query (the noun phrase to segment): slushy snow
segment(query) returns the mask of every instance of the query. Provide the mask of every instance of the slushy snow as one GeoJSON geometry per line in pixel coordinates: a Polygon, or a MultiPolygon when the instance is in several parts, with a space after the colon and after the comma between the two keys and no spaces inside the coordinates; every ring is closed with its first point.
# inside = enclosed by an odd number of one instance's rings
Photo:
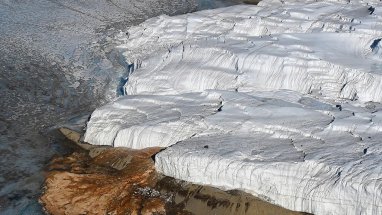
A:
{"type": "Polygon", "coordinates": [[[257,6],[241,5],[172,17],[162,16],[150,19],[139,25],[130,28],[116,39],[124,43],[119,48],[130,71],[127,83],[123,86],[124,96],[109,104],[95,110],[87,126],[85,141],[93,144],[141,148],[157,146],[169,147],[156,155],[156,169],[166,175],[196,183],[215,186],[226,190],[237,189],[245,191],[277,205],[293,210],[319,214],[382,214],[382,104],[382,53],[381,49],[382,27],[382,4],[378,1],[292,1],[264,0],[257,6]]]}

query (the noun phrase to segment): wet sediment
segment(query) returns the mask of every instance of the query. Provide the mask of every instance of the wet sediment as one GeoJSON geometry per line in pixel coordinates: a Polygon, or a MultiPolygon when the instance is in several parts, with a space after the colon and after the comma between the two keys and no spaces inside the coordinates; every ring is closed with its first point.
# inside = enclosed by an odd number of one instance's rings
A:
{"type": "MultiPolygon", "coordinates": [[[[40,202],[48,214],[223,214],[259,214],[268,215],[281,214],[285,215],[304,214],[298,212],[294,212],[263,201],[249,194],[239,191],[223,191],[216,188],[194,184],[164,176],[155,171],[154,162],[152,158],[162,148],[148,148],[141,150],[134,150],[126,148],[117,148],[83,145],[88,150],[80,150],[69,155],[54,158],[47,168],[44,192],[40,198],[40,202]]],[[[79,140],[79,133],[64,128],[63,132],[73,141],[79,140]]]]}

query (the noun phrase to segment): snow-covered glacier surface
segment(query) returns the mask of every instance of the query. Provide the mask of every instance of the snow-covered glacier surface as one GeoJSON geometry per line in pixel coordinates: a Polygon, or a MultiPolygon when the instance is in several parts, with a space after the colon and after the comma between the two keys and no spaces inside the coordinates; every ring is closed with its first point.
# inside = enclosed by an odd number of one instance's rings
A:
{"type": "Polygon", "coordinates": [[[169,147],[156,155],[156,168],[163,174],[195,183],[205,184],[227,189],[240,189],[273,203],[292,210],[321,214],[382,214],[382,72],[382,4],[378,1],[289,1],[265,0],[256,6],[242,5],[198,12],[174,17],[164,16],[153,18],[120,34],[117,38],[123,45],[119,46],[129,70],[127,82],[122,89],[125,95],[111,103],[94,111],[87,127],[85,141],[94,144],[140,148],[156,146],[169,147]]]}

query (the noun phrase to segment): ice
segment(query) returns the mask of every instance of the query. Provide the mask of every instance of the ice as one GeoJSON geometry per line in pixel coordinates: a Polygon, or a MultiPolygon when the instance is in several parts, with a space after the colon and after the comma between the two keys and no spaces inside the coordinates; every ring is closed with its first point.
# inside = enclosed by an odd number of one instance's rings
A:
{"type": "Polygon", "coordinates": [[[330,107],[325,104],[314,104],[310,107],[302,104],[285,102],[274,99],[235,95],[232,99],[224,100],[222,111],[206,119],[208,126],[216,131],[202,133],[193,138],[185,140],[166,149],[156,156],[156,166],[159,171],[167,175],[196,183],[212,185],[225,189],[241,189],[273,203],[293,210],[310,212],[316,214],[379,214],[381,210],[381,159],[379,155],[382,148],[378,141],[381,136],[377,131],[359,132],[352,128],[362,126],[372,129],[373,125],[369,120],[351,119],[346,118],[337,120],[332,116],[348,110],[338,110],[334,105],[330,107]],[[334,129],[342,125],[344,129],[334,129]],[[246,111],[238,111],[239,107],[246,111]]]}
{"type": "Polygon", "coordinates": [[[205,95],[197,93],[163,97],[153,96],[127,96],[120,99],[93,112],[91,120],[88,124],[87,134],[92,134],[86,136],[86,141],[93,144],[104,145],[123,146],[133,148],[143,148],[153,146],[159,146],[166,147],[188,138],[208,128],[204,122],[204,118],[217,112],[220,107],[221,103],[218,97],[211,95],[205,95]]]}
{"type": "Polygon", "coordinates": [[[199,12],[178,16],[160,16],[128,29],[128,38],[122,34],[116,39],[123,42],[118,47],[128,65],[134,68],[123,88],[125,96],[110,104],[97,109],[92,115],[85,136],[85,141],[95,144],[140,148],[156,146],[169,147],[156,155],[156,169],[163,174],[191,182],[210,185],[226,189],[240,189],[285,208],[317,214],[382,214],[382,208],[382,147],[380,143],[382,124],[382,60],[379,47],[382,36],[381,2],[375,1],[287,1],[265,0],[257,6],[241,5],[199,12]]]}

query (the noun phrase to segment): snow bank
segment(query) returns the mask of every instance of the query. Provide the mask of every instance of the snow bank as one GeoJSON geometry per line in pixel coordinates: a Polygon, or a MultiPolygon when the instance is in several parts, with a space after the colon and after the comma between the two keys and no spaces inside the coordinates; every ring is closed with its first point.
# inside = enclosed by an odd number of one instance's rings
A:
{"type": "Polygon", "coordinates": [[[382,137],[380,128],[381,124],[370,119],[379,118],[380,112],[374,115],[369,112],[359,110],[354,116],[350,110],[344,108],[340,110],[334,107],[310,98],[301,97],[297,103],[291,103],[277,99],[244,96],[237,94],[221,96],[224,100],[222,111],[206,119],[210,129],[216,130],[200,134],[193,138],[185,140],[166,149],[156,156],[156,166],[159,171],[167,175],[196,183],[212,185],[226,189],[238,189],[246,191],[275,204],[294,210],[309,212],[316,214],[380,214],[382,210],[382,176],[381,157],[382,147],[379,141],[382,137]]]}
{"type": "Polygon", "coordinates": [[[212,89],[252,88],[269,90],[280,89],[289,89],[304,93],[317,93],[332,98],[341,98],[380,102],[382,98],[381,66],[382,61],[379,49],[380,44],[375,42],[382,37],[382,27],[380,14],[377,9],[370,16],[369,6],[358,4],[320,2],[306,3],[297,3],[290,5],[268,5],[266,0],[261,7],[251,6],[237,6],[174,17],[163,16],[151,19],[140,25],[129,29],[130,37],[126,44],[119,47],[127,50],[124,55],[128,61],[134,62],[138,60],[142,70],[130,77],[130,81],[125,87],[126,94],[162,93],[191,92],[212,89]]]}
{"type": "Polygon", "coordinates": [[[382,214],[382,146],[380,142],[382,135],[382,57],[381,53],[382,23],[381,2],[339,1],[277,1],[265,0],[257,6],[242,5],[200,12],[173,17],[162,16],[148,20],[140,25],[128,29],[128,36],[122,33],[118,39],[125,44],[118,47],[124,53],[125,61],[134,69],[123,89],[126,96],[94,111],[88,125],[84,141],[94,144],[141,148],[155,146],[170,146],[156,156],[156,169],[166,175],[192,182],[211,185],[226,189],[240,189],[288,209],[319,214],[382,214]]]}
{"type": "Polygon", "coordinates": [[[116,147],[122,146],[139,149],[154,146],[166,147],[180,141],[188,138],[206,129],[204,118],[215,113],[219,109],[221,102],[218,97],[211,95],[205,95],[198,93],[162,97],[156,96],[127,96],[119,99],[112,103],[98,109],[93,113],[90,121],[87,126],[85,141],[97,145],[111,145],[116,147]]]}

